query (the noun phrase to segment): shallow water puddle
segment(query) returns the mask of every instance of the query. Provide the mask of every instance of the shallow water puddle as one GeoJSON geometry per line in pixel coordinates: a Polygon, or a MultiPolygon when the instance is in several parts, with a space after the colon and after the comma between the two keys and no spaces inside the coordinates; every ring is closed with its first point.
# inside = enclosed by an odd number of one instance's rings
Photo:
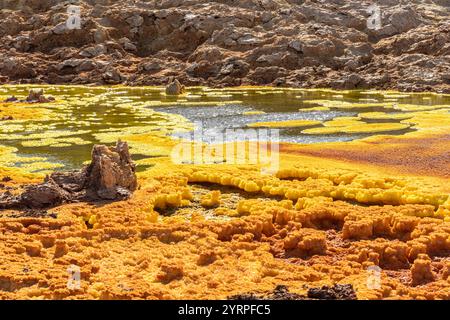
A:
{"type": "Polygon", "coordinates": [[[56,102],[41,104],[10,104],[0,103],[0,118],[7,115],[13,116],[14,120],[2,121],[0,128],[0,166],[19,167],[31,172],[51,170],[60,167],[69,168],[78,167],[89,158],[92,145],[98,143],[111,143],[120,138],[129,141],[132,153],[139,159],[169,155],[172,138],[201,126],[204,131],[201,141],[212,142],[211,137],[228,129],[265,128],[279,129],[280,141],[303,143],[316,143],[359,139],[375,134],[403,134],[414,130],[414,124],[407,121],[418,112],[448,111],[450,107],[450,96],[435,94],[408,94],[384,91],[348,91],[288,89],[253,87],[214,89],[199,87],[189,88],[186,94],[179,96],[166,96],[163,87],[134,87],[29,86],[0,86],[0,101],[14,95],[19,98],[25,98],[30,88],[44,88],[45,94],[55,96],[56,102]],[[345,117],[352,117],[350,123],[345,123],[345,117]]]}

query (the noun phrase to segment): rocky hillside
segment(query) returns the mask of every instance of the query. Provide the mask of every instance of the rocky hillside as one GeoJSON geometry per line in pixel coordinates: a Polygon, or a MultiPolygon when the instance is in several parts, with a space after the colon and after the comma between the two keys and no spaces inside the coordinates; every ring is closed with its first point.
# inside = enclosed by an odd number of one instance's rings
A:
{"type": "Polygon", "coordinates": [[[249,84],[304,87],[329,87],[342,89],[365,88],[392,88],[411,91],[431,90],[450,93],[450,0],[377,1],[381,12],[380,28],[368,28],[370,1],[350,0],[140,0],[71,0],[0,0],[0,83],[45,83],[154,85],[165,84],[173,76],[186,85],[230,86],[249,84]],[[73,29],[66,24],[69,4],[80,6],[81,27],[73,29]]]}

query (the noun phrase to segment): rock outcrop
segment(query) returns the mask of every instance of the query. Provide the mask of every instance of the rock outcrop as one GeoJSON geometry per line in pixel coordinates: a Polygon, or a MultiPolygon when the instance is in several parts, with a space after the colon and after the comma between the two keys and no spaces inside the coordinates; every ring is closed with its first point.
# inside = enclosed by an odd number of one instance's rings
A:
{"type": "Polygon", "coordinates": [[[128,198],[137,187],[137,180],[135,172],[135,165],[132,160],[129,153],[127,142],[118,141],[115,147],[109,147],[102,145],[94,145],[92,153],[92,160],[90,164],[79,170],[68,171],[64,172],[55,172],[48,176],[43,183],[34,185],[28,185],[20,195],[14,196],[10,193],[5,193],[0,195],[0,209],[25,208],[31,208],[36,209],[52,207],[66,202],[83,201],[118,200],[128,198]]]}
{"type": "Polygon", "coordinates": [[[232,86],[241,85],[270,85],[302,87],[367,88],[398,89],[410,91],[432,90],[450,92],[449,76],[450,10],[449,3],[441,0],[391,1],[379,1],[380,20],[375,29],[370,22],[374,20],[368,10],[373,1],[340,0],[296,1],[281,0],[207,1],[200,0],[122,1],[108,0],[96,1],[80,0],[80,28],[67,28],[67,3],[50,0],[25,2],[8,0],[2,2],[0,10],[0,83],[41,83],[165,85],[173,76],[186,85],[232,86]]]}

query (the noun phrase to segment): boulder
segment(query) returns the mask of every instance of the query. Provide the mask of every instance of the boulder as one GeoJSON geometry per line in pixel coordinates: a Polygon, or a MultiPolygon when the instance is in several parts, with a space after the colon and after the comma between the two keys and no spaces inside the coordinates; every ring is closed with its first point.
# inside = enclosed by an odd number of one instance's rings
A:
{"type": "Polygon", "coordinates": [[[90,71],[95,69],[96,67],[96,63],[93,61],[89,59],[85,59],[77,68],[78,71],[90,71]]]}
{"type": "Polygon", "coordinates": [[[233,57],[226,60],[225,61],[220,71],[220,74],[224,76],[239,77],[244,77],[249,71],[249,64],[243,61],[233,57]]]}
{"type": "Polygon", "coordinates": [[[359,75],[355,73],[351,73],[351,74],[343,76],[341,79],[333,83],[332,86],[336,89],[354,89],[361,86],[364,82],[364,79],[359,75]]]}
{"type": "Polygon", "coordinates": [[[80,52],[80,55],[87,58],[96,57],[100,55],[108,53],[107,52],[107,50],[105,46],[106,45],[100,44],[94,46],[88,47],[84,49],[80,52]]]}
{"type": "Polygon", "coordinates": [[[183,93],[184,93],[185,89],[184,85],[183,85],[176,79],[172,81],[166,86],[166,90],[165,90],[167,95],[179,95],[183,93]]]}
{"type": "Polygon", "coordinates": [[[57,24],[52,30],[53,33],[59,35],[63,34],[68,30],[65,22],[60,22],[62,23],[57,24]]]}
{"type": "Polygon", "coordinates": [[[154,72],[159,71],[162,69],[161,64],[155,61],[151,62],[145,62],[140,65],[140,69],[143,70],[150,72],[154,72]]]}

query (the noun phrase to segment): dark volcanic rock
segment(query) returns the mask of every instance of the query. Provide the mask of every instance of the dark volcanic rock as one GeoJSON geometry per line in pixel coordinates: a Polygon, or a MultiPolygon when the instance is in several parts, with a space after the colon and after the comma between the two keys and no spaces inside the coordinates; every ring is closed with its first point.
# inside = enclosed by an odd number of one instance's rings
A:
{"type": "Polygon", "coordinates": [[[19,213],[15,213],[8,215],[8,217],[13,218],[53,218],[53,219],[57,218],[57,214],[46,211],[48,210],[36,209],[25,209],[19,213]]]}
{"type": "Polygon", "coordinates": [[[249,293],[240,294],[228,297],[228,299],[233,300],[303,300],[307,297],[294,293],[290,293],[286,285],[277,285],[273,291],[265,294],[249,293]]]}
{"type": "Polygon", "coordinates": [[[119,141],[115,148],[109,148],[103,145],[95,145],[92,152],[92,161],[86,170],[86,178],[87,188],[94,191],[99,198],[104,199],[115,199],[119,197],[127,196],[137,188],[137,181],[135,171],[135,165],[130,156],[127,143],[119,141]]]}

